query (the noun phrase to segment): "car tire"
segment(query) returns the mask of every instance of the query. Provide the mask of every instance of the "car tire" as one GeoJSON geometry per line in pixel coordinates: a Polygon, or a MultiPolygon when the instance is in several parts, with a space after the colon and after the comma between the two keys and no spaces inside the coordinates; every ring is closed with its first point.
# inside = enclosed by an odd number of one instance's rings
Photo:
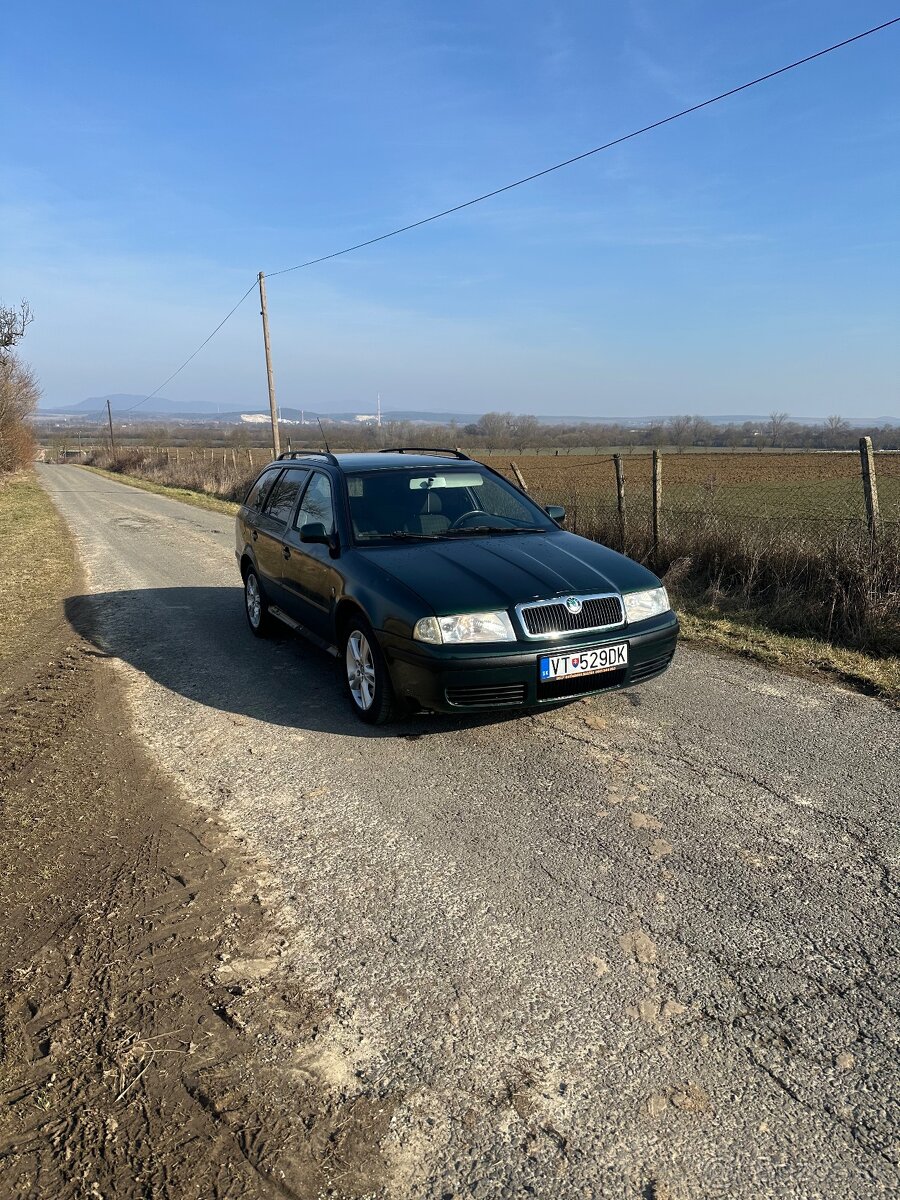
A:
{"type": "Polygon", "coordinates": [[[244,609],[251,632],[257,637],[266,637],[272,632],[272,618],[269,613],[267,600],[256,570],[251,565],[246,572],[244,579],[244,609]]]}
{"type": "Polygon", "coordinates": [[[350,704],[358,718],[367,724],[382,725],[397,719],[402,713],[402,707],[398,702],[385,658],[371,627],[365,619],[359,616],[351,619],[345,628],[342,646],[343,675],[350,704]]]}

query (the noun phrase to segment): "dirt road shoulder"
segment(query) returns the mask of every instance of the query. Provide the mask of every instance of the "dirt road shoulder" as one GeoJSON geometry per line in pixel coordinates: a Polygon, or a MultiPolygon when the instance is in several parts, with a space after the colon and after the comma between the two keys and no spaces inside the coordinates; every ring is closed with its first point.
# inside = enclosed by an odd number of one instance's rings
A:
{"type": "Polygon", "coordinates": [[[392,1113],[387,1099],[343,1100],[328,1093],[314,1070],[298,1071],[328,1024],[330,997],[309,987],[282,963],[278,904],[269,887],[265,863],[250,858],[222,826],[182,800],[143,753],[129,728],[118,672],[94,646],[74,635],[61,607],[67,590],[82,591],[72,567],[68,539],[44,493],[27,479],[16,486],[15,503],[26,500],[31,528],[49,531],[61,557],[50,571],[34,566],[15,594],[34,596],[43,580],[40,615],[23,625],[0,662],[0,957],[0,1196],[300,1197],[378,1195],[383,1171],[377,1144],[392,1113]]]}

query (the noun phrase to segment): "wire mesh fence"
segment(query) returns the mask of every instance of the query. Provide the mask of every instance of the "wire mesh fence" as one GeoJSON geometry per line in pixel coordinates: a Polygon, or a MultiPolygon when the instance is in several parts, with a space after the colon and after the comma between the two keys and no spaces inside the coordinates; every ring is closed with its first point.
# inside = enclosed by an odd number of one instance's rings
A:
{"type": "MultiPolygon", "coordinates": [[[[878,510],[876,535],[867,506],[859,453],[748,454],[659,456],[656,489],[651,455],[619,455],[619,480],[614,456],[541,456],[518,463],[530,493],[541,504],[562,504],[567,510],[567,528],[647,563],[679,593],[700,596],[715,605],[740,605],[785,632],[800,633],[882,654],[900,653],[900,453],[874,455],[878,510]]],[[[490,463],[514,481],[511,460],[490,459],[490,463]]]]}
{"type": "MultiPolygon", "coordinates": [[[[837,452],[812,454],[676,454],[662,456],[662,498],[659,527],[676,537],[681,529],[725,523],[738,526],[767,526],[773,536],[794,538],[805,532],[815,537],[824,529],[860,527],[867,532],[867,513],[858,453],[837,452]]],[[[595,524],[606,526],[619,511],[614,456],[535,456],[518,463],[530,492],[540,502],[565,504],[570,513],[570,529],[587,535],[595,524]]],[[[625,526],[640,539],[652,524],[652,456],[645,454],[619,456],[624,485],[625,526]]],[[[890,533],[900,520],[900,453],[881,453],[874,457],[882,526],[890,533]]],[[[511,461],[491,457],[484,460],[515,481],[511,461]]]]}

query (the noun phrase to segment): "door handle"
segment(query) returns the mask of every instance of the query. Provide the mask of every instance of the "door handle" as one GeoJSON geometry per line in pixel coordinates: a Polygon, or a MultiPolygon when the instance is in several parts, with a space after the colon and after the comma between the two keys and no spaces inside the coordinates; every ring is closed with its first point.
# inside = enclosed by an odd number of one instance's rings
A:
{"type": "Polygon", "coordinates": [[[291,557],[291,552],[289,546],[283,546],[282,551],[283,558],[287,560],[291,557]]]}
{"type": "Polygon", "coordinates": [[[258,537],[258,532],[255,528],[252,531],[251,537],[252,535],[252,540],[256,541],[258,537]]]}

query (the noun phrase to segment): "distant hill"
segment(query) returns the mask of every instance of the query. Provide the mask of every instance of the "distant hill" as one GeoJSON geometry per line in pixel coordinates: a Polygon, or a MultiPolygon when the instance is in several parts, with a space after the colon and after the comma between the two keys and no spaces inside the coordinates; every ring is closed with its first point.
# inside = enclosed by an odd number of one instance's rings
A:
{"type": "Polygon", "coordinates": [[[130,409],[135,408],[135,419],[157,419],[161,417],[178,418],[216,417],[226,406],[209,402],[177,402],[158,395],[149,400],[138,394],[112,394],[108,396],[91,397],[77,403],[62,406],[41,404],[41,411],[64,415],[90,415],[96,413],[105,414],[108,400],[114,415],[123,415],[130,409]]]}
{"type": "MultiPolygon", "coordinates": [[[[268,406],[253,404],[237,409],[207,401],[174,401],[158,395],[150,399],[134,394],[112,394],[108,396],[91,397],[77,403],[61,406],[42,403],[39,409],[40,415],[99,420],[106,419],[107,399],[114,415],[119,421],[140,422],[178,421],[188,423],[240,423],[243,417],[258,415],[268,416],[268,406]]],[[[643,416],[629,415],[604,416],[540,415],[536,419],[543,424],[613,424],[636,428],[665,423],[668,418],[660,415],[643,416]]],[[[466,425],[477,422],[482,413],[415,410],[384,410],[383,421],[466,425]]],[[[360,416],[373,416],[372,407],[341,411],[281,406],[280,415],[283,421],[315,423],[317,417],[326,422],[356,423],[360,416]]],[[[748,422],[764,429],[769,417],[761,414],[719,414],[704,417],[714,425],[740,425],[748,422]]],[[[900,424],[900,417],[860,417],[846,416],[845,420],[852,427],[881,427],[900,424]]],[[[789,417],[791,421],[804,425],[823,425],[825,417],[789,417]]],[[[489,407],[495,411],[505,406],[498,404],[489,407]]]]}
{"type": "MultiPolygon", "coordinates": [[[[239,422],[242,416],[268,415],[268,406],[249,405],[239,410],[212,402],[190,402],[174,401],[158,395],[148,399],[138,394],[112,394],[108,396],[91,397],[77,403],[64,405],[41,403],[40,414],[102,419],[106,417],[108,400],[113,414],[118,420],[141,421],[175,420],[191,422],[206,421],[239,422]]],[[[284,421],[317,420],[356,423],[358,416],[373,415],[371,409],[348,410],[339,412],[281,406],[280,415],[284,421]]],[[[422,410],[398,410],[384,413],[383,420],[403,420],[446,424],[455,421],[462,424],[477,421],[481,413],[430,412],[422,410]]]]}

